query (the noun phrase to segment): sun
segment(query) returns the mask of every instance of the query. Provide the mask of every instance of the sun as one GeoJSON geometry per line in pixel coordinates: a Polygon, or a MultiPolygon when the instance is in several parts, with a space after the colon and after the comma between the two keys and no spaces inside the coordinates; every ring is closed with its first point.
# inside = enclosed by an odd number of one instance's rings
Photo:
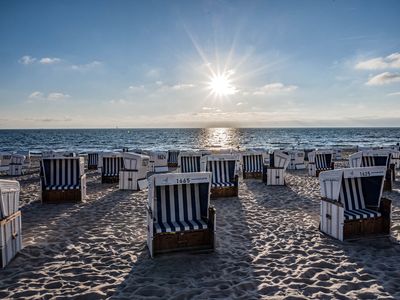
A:
{"type": "Polygon", "coordinates": [[[231,72],[225,72],[221,74],[213,74],[210,78],[210,80],[208,84],[208,87],[211,93],[212,94],[218,97],[220,97],[232,95],[236,93],[237,91],[236,87],[233,85],[231,77],[233,74],[232,70],[231,72]]]}

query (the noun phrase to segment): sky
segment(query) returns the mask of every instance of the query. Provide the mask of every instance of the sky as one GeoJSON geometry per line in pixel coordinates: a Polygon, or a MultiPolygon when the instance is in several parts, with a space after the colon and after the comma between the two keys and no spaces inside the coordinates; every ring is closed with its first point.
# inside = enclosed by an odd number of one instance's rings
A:
{"type": "Polygon", "coordinates": [[[400,1],[350,1],[346,0],[326,1],[148,1],[39,1],[0,0],[0,128],[56,128],[227,127],[297,127],[400,126],[400,1]]]}

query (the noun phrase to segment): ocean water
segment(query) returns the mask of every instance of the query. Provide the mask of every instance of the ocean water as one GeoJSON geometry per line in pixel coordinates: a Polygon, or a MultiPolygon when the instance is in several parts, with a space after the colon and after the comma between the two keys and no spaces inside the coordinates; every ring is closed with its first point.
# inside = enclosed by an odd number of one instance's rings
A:
{"type": "Polygon", "coordinates": [[[239,129],[233,128],[206,128],[202,129],[52,129],[0,130],[0,151],[7,151],[30,150],[34,152],[39,152],[43,150],[69,150],[83,152],[93,150],[115,150],[124,147],[131,149],[146,149],[150,150],[224,148],[243,148],[262,147],[271,149],[284,148],[296,148],[303,149],[332,147],[379,146],[389,146],[400,142],[400,128],[243,128],[239,129]]]}

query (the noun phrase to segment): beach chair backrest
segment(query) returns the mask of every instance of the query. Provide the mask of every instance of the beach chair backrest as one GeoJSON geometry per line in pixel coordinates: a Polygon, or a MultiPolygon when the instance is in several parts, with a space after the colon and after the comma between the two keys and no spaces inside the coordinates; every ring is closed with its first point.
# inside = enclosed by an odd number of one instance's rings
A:
{"type": "Polygon", "coordinates": [[[178,156],[180,151],[178,150],[168,150],[168,163],[174,163],[174,164],[178,163],[178,156]]]}
{"type": "Polygon", "coordinates": [[[180,168],[180,172],[182,173],[199,172],[201,171],[201,165],[200,161],[202,156],[200,153],[184,152],[180,152],[179,156],[178,157],[178,167],[180,168]]]}
{"type": "Polygon", "coordinates": [[[96,165],[97,167],[99,158],[99,153],[88,153],[88,165],[92,165],[90,166],[96,165]]]}
{"type": "Polygon", "coordinates": [[[18,211],[19,207],[19,203],[20,185],[18,181],[10,180],[0,180],[0,220],[5,218],[9,216],[18,211]]]}
{"type": "Polygon", "coordinates": [[[24,155],[17,154],[13,154],[11,157],[11,164],[13,164],[22,165],[24,162],[26,158],[24,155]]]}
{"type": "Polygon", "coordinates": [[[263,170],[264,159],[262,154],[243,154],[243,171],[246,172],[262,172],[263,170]]]}
{"type": "Polygon", "coordinates": [[[83,158],[76,157],[72,158],[64,158],[59,157],[55,158],[43,158],[40,163],[41,178],[43,187],[55,186],[67,188],[69,187],[78,186],[80,183],[80,178],[84,173],[83,158]]]}
{"type": "Polygon", "coordinates": [[[150,156],[140,154],[136,153],[126,152],[122,154],[123,158],[123,169],[126,170],[138,170],[142,168],[143,168],[147,169],[149,165],[150,156]]]}
{"type": "Polygon", "coordinates": [[[286,169],[288,166],[290,162],[290,156],[282,151],[278,150],[275,150],[271,156],[271,167],[277,168],[281,168],[286,169]]]}
{"type": "Polygon", "coordinates": [[[119,154],[115,154],[111,155],[109,154],[107,155],[103,155],[103,158],[102,175],[109,176],[119,176],[119,172],[123,169],[123,159],[121,155],[119,154]]]}
{"type": "MultiPolygon", "coordinates": [[[[211,155],[203,157],[201,161],[206,162],[205,167],[205,171],[212,173],[212,178],[211,180],[213,184],[224,186],[225,183],[233,183],[237,174],[238,162],[239,158],[235,155],[229,154],[214,154],[216,155],[211,155]]],[[[201,167],[204,168],[204,162],[201,167]]]]}
{"type": "Polygon", "coordinates": [[[332,153],[319,153],[317,152],[315,156],[315,161],[316,169],[318,170],[330,168],[332,161],[332,153]]]}

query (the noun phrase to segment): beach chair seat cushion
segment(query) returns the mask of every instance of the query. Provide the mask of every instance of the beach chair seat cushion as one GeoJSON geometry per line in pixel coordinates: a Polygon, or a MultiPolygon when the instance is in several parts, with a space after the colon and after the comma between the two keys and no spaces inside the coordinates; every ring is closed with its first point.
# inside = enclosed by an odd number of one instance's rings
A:
{"type": "Polygon", "coordinates": [[[345,220],[356,220],[372,218],[381,216],[381,214],[380,212],[365,208],[363,209],[345,210],[344,213],[345,220]]]}
{"type": "Polygon", "coordinates": [[[109,172],[103,173],[103,176],[110,177],[120,176],[119,175],[119,171],[117,172],[109,172]]]}
{"type": "Polygon", "coordinates": [[[50,185],[45,187],[46,190],[75,190],[73,189],[79,190],[80,188],[80,184],[68,184],[66,185],[60,184],[58,185],[50,185]]]}
{"type": "Polygon", "coordinates": [[[213,182],[211,185],[211,187],[234,187],[235,185],[235,183],[229,182],[213,182]]]}
{"type": "Polygon", "coordinates": [[[185,184],[181,185],[156,186],[157,197],[156,202],[156,210],[154,226],[156,233],[173,232],[177,232],[193,230],[207,229],[207,224],[202,219],[200,198],[202,194],[208,194],[208,189],[206,186],[200,187],[200,184],[185,184]]]}

